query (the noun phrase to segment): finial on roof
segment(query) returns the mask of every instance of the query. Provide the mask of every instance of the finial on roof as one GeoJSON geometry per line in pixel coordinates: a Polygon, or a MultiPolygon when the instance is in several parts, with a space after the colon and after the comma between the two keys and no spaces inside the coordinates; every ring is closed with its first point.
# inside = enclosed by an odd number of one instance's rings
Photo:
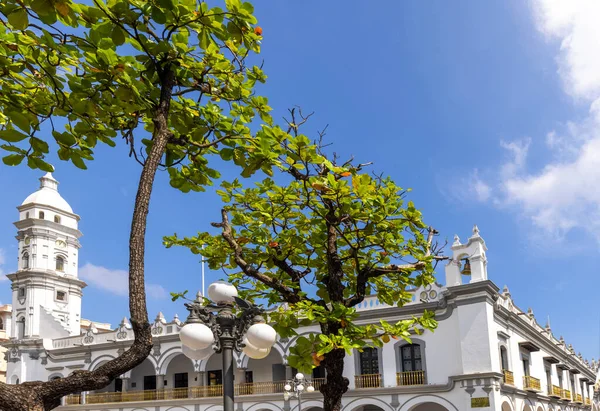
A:
{"type": "Polygon", "coordinates": [[[534,316],[534,315],[533,311],[531,307],[529,307],[527,313],[527,315],[531,318],[535,317],[534,316]]]}
{"type": "Polygon", "coordinates": [[[459,236],[456,233],[454,236],[454,240],[453,245],[461,245],[459,236]]]}
{"type": "Polygon", "coordinates": [[[474,225],[473,228],[473,235],[474,237],[478,237],[480,236],[479,233],[479,229],[477,225],[474,225]]]}
{"type": "Polygon", "coordinates": [[[559,339],[559,342],[564,345],[565,343],[565,341],[562,335],[561,335],[559,339]]]}
{"type": "Polygon", "coordinates": [[[40,188],[47,188],[55,190],[57,190],[58,182],[54,177],[53,177],[51,172],[47,172],[44,176],[40,178],[40,188]]]}
{"type": "Polygon", "coordinates": [[[508,296],[510,296],[510,292],[508,287],[507,286],[506,284],[503,288],[503,295],[508,296]]]}
{"type": "Polygon", "coordinates": [[[154,320],[158,322],[159,321],[164,322],[165,320],[165,318],[162,312],[159,312],[154,320]]]}

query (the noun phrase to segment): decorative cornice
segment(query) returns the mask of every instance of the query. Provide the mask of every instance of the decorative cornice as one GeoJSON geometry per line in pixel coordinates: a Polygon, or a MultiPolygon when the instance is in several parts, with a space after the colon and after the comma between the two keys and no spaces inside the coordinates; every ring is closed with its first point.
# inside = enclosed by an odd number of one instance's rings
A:
{"type": "Polygon", "coordinates": [[[82,232],[77,229],[72,228],[49,220],[43,220],[30,218],[23,220],[17,221],[13,223],[18,230],[34,229],[42,227],[53,230],[59,232],[66,233],[78,239],[83,236],[82,232]]]}

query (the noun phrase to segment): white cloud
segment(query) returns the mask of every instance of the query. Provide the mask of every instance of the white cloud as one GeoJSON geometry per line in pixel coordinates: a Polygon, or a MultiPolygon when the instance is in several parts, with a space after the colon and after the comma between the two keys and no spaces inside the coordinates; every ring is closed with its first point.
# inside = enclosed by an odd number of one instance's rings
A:
{"type": "Polygon", "coordinates": [[[491,186],[487,184],[484,180],[479,177],[479,173],[477,168],[471,175],[466,182],[466,185],[468,188],[470,198],[474,198],[480,202],[485,202],[489,200],[492,194],[492,190],[491,186]]]}
{"type": "MultiPolygon", "coordinates": [[[[92,285],[116,295],[124,296],[128,296],[128,272],[124,270],[114,269],[109,269],[101,266],[97,266],[87,262],[79,271],[79,277],[92,285]]],[[[157,284],[150,284],[146,283],[146,292],[149,298],[160,299],[167,297],[168,293],[163,287],[157,284]]]]}
{"type": "Polygon", "coordinates": [[[561,43],[557,60],[559,73],[564,83],[566,92],[580,102],[590,103],[589,113],[582,118],[571,120],[561,125],[558,130],[550,130],[545,137],[546,148],[553,154],[540,168],[533,172],[527,170],[527,158],[532,139],[525,139],[509,142],[501,142],[501,146],[509,151],[511,157],[489,181],[480,183],[493,187],[490,191],[496,194],[489,199],[497,206],[511,208],[527,219],[540,230],[532,232],[532,236],[560,240],[573,230],[582,230],[592,235],[600,242],[600,118],[600,0],[532,0],[537,28],[551,40],[557,40],[561,43]]]}
{"type": "Polygon", "coordinates": [[[594,101],[600,93],[600,26],[599,22],[600,14],[600,2],[596,0],[533,0],[533,8],[538,29],[550,39],[560,41],[560,52],[558,58],[559,72],[565,83],[567,92],[574,96],[594,101]]]}

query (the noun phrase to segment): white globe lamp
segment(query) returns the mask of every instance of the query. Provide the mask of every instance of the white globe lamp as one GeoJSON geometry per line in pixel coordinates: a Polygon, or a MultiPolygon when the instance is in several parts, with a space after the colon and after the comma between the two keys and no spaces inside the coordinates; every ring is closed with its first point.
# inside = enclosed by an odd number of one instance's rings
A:
{"type": "Polygon", "coordinates": [[[284,390],[286,391],[290,391],[291,389],[291,385],[287,384],[284,386],[284,390]]]}
{"type": "Polygon", "coordinates": [[[180,331],[179,336],[182,344],[193,350],[198,350],[205,349],[214,343],[214,336],[212,330],[204,324],[198,323],[188,323],[180,331]]]}
{"type": "Polygon", "coordinates": [[[310,393],[313,392],[314,392],[315,388],[312,386],[308,386],[306,389],[306,391],[310,393]]]}
{"type": "Polygon", "coordinates": [[[304,386],[301,384],[300,383],[297,387],[298,392],[299,391],[303,391],[304,390],[304,386]]]}
{"type": "Polygon", "coordinates": [[[230,303],[234,302],[234,297],[238,297],[238,292],[236,288],[231,284],[224,281],[218,281],[211,284],[208,288],[208,293],[209,299],[218,304],[221,303],[230,303]]]}
{"type": "Polygon", "coordinates": [[[265,348],[260,348],[255,346],[249,342],[246,337],[244,340],[245,347],[243,348],[243,352],[249,357],[253,359],[262,359],[268,356],[271,350],[271,347],[265,348]]]}
{"type": "Polygon", "coordinates": [[[182,351],[185,356],[193,360],[202,360],[206,359],[211,356],[214,352],[214,351],[211,345],[206,348],[198,350],[194,350],[190,348],[185,345],[182,345],[182,351]]]}
{"type": "Polygon", "coordinates": [[[246,336],[250,344],[258,348],[269,348],[273,346],[276,342],[277,334],[275,330],[269,325],[264,323],[258,323],[251,326],[248,330],[246,336]]]}
{"type": "Polygon", "coordinates": [[[295,377],[296,377],[297,380],[300,380],[304,378],[304,375],[301,373],[297,373],[295,377]]]}

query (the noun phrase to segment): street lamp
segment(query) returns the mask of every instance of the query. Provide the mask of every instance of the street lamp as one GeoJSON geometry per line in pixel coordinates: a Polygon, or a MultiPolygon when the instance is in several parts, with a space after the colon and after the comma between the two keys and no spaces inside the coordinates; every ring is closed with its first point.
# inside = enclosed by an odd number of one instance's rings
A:
{"type": "Polygon", "coordinates": [[[304,391],[311,393],[315,390],[310,380],[306,379],[303,373],[297,373],[293,379],[286,382],[284,389],[284,400],[286,401],[292,398],[298,398],[298,411],[301,411],[301,396],[304,391]]]}
{"type": "Polygon", "coordinates": [[[205,306],[203,296],[199,292],[195,301],[185,304],[186,308],[190,313],[184,326],[179,333],[184,355],[193,360],[202,360],[208,358],[213,352],[222,353],[223,377],[223,411],[234,411],[234,397],[233,350],[242,351],[251,358],[256,359],[265,358],[269,353],[276,340],[276,331],[264,321],[264,309],[240,299],[236,287],[222,280],[209,285],[208,295],[211,302],[205,306]]]}

